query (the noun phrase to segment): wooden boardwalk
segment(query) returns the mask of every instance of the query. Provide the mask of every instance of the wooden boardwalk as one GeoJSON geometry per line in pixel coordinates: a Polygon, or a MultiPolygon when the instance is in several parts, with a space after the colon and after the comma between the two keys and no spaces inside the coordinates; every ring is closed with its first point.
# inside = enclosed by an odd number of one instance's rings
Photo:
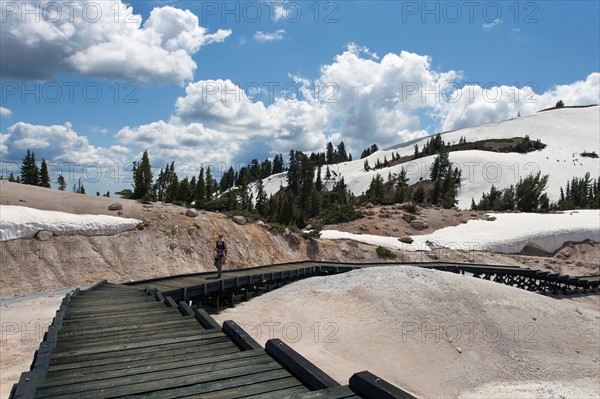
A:
{"type": "Polygon", "coordinates": [[[172,298],[157,294],[151,295],[138,288],[102,282],[86,291],[76,291],[66,296],[35,357],[30,371],[23,374],[19,383],[14,386],[10,398],[18,399],[27,398],[121,398],[138,397],[164,399],[171,398],[205,398],[209,399],[242,398],[412,398],[408,394],[366,372],[354,374],[349,385],[342,386],[279,340],[275,339],[268,341],[265,350],[233,322],[226,322],[222,328],[204,311],[190,308],[185,302],[176,303],[172,298]]]}
{"type": "Polygon", "coordinates": [[[156,290],[177,300],[193,301],[200,305],[212,304],[218,308],[235,302],[236,298],[246,299],[254,293],[267,291],[275,287],[296,280],[313,276],[341,273],[361,268],[378,266],[393,267],[415,266],[470,275],[527,290],[544,294],[564,294],[596,292],[600,281],[600,276],[573,277],[542,271],[511,266],[471,264],[436,262],[416,263],[341,263],[306,261],[256,267],[224,272],[221,279],[216,279],[216,273],[200,273],[175,276],[132,282],[127,285],[156,290]]]}

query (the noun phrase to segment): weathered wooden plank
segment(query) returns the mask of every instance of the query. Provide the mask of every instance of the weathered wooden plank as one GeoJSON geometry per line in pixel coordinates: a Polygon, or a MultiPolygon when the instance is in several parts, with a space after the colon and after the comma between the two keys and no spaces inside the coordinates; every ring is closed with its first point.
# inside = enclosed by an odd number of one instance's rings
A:
{"type": "Polygon", "coordinates": [[[126,334],[146,331],[150,328],[156,331],[163,329],[174,329],[180,326],[190,326],[194,325],[198,328],[203,328],[194,319],[185,318],[169,319],[171,318],[158,321],[144,321],[132,320],[131,324],[112,324],[102,328],[91,328],[85,325],[77,326],[72,326],[69,328],[64,328],[58,333],[57,337],[59,341],[63,340],[72,340],[80,337],[84,339],[88,337],[110,335],[116,333],[126,334]]]}
{"type": "Polygon", "coordinates": [[[75,384],[80,384],[86,382],[121,378],[154,372],[165,371],[197,366],[202,365],[215,365],[219,368],[224,367],[230,362],[241,362],[245,359],[260,356],[265,358],[263,351],[246,351],[223,354],[219,354],[215,356],[202,358],[176,358],[164,359],[161,362],[149,364],[138,363],[134,366],[123,369],[115,369],[100,371],[95,368],[90,368],[60,375],[49,376],[46,380],[39,384],[39,388],[75,384]]]}
{"type": "Polygon", "coordinates": [[[337,399],[358,398],[361,398],[358,396],[347,386],[339,386],[306,393],[303,394],[286,396],[286,395],[279,397],[282,399],[337,399]]]}
{"type": "Polygon", "coordinates": [[[284,388],[271,390],[271,391],[253,395],[246,396],[246,393],[244,393],[244,399],[280,399],[283,397],[296,397],[305,393],[309,390],[303,384],[298,386],[286,387],[284,388]]]}
{"type": "MultiPolygon", "coordinates": [[[[148,394],[144,394],[144,399],[173,399],[185,397],[190,398],[194,397],[215,399],[238,398],[261,393],[270,392],[273,390],[302,386],[298,381],[283,369],[276,369],[278,370],[269,371],[256,374],[246,375],[225,380],[219,380],[188,386],[179,387],[167,390],[158,391],[148,394]]],[[[136,396],[126,396],[121,399],[130,399],[136,396]]]]}
{"type": "Polygon", "coordinates": [[[279,339],[271,339],[266,342],[265,350],[285,368],[289,371],[305,385],[314,390],[323,389],[325,388],[339,386],[340,384],[316,366],[291,348],[279,339]]]}
{"type": "Polygon", "coordinates": [[[413,395],[391,384],[367,371],[362,371],[364,372],[355,373],[350,379],[349,385],[352,390],[365,399],[416,399],[413,395]]]}
{"type": "Polygon", "coordinates": [[[108,334],[100,335],[95,335],[85,338],[80,335],[74,335],[72,340],[67,338],[56,344],[56,351],[66,348],[72,350],[78,348],[94,347],[103,344],[125,344],[134,342],[138,340],[154,339],[166,338],[170,337],[174,338],[182,336],[193,335],[203,331],[202,327],[195,323],[195,325],[179,326],[176,330],[165,328],[158,330],[149,329],[136,332],[123,333],[117,330],[108,334]]]}
{"type": "Polygon", "coordinates": [[[149,348],[179,342],[188,342],[191,344],[202,339],[202,338],[220,335],[222,333],[208,333],[208,331],[200,331],[196,334],[191,336],[185,336],[173,338],[163,338],[155,340],[150,339],[143,341],[124,344],[110,345],[99,345],[95,347],[89,347],[81,349],[71,350],[66,349],[61,351],[55,351],[52,358],[53,360],[63,357],[67,357],[79,355],[85,355],[89,356],[97,354],[117,352],[133,349],[138,349],[149,348]]]}
{"type": "Polygon", "coordinates": [[[220,353],[229,353],[240,352],[239,348],[224,336],[219,339],[211,340],[210,344],[202,345],[193,345],[191,346],[187,343],[180,343],[151,348],[153,350],[143,351],[134,350],[111,354],[100,354],[103,356],[77,356],[64,358],[59,361],[51,359],[48,375],[65,371],[72,372],[77,369],[95,368],[102,372],[102,367],[108,366],[117,369],[130,367],[134,364],[151,364],[157,362],[164,362],[166,358],[172,358],[194,356],[198,358],[217,355],[220,353]]]}
{"type": "Polygon", "coordinates": [[[82,398],[89,398],[102,399],[136,394],[138,395],[186,385],[190,385],[225,379],[234,378],[245,375],[280,369],[280,365],[270,359],[263,363],[255,363],[247,365],[211,371],[202,371],[202,367],[185,368],[170,372],[156,375],[152,373],[140,376],[126,378],[121,381],[110,380],[93,383],[76,384],[65,386],[63,390],[58,390],[58,387],[38,390],[36,398],[48,398],[54,395],[53,391],[63,399],[82,398]]]}

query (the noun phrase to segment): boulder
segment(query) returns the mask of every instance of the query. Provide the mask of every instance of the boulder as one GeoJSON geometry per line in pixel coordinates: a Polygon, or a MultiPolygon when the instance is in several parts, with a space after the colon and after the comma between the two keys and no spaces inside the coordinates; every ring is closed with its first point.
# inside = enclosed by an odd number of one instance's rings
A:
{"type": "Polygon", "coordinates": [[[404,202],[400,204],[400,209],[410,209],[414,207],[414,205],[413,203],[409,201],[410,202],[404,202]]]}
{"type": "Polygon", "coordinates": [[[174,242],[173,242],[169,244],[169,248],[173,251],[174,250],[178,247],[178,244],[174,242]]]}
{"type": "Polygon", "coordinates": [[[192,209],[188,209],[186,212],[186,216],[189,217],[193,218],[197,216],[199,216],[198,215],[197,211],[192,209]]]}
{"type": "Polygon", "coordinates": [[[108,206],[108,210],[113,211],[118,211],[123,209],[123,207],[122,203],[113,203],[108,206]]]}
{"type": "Polygon", "coordinates": [[[365,206],[365,208],[369,209],[374,208],[374,205],[373,204],[369,202],[369,204],[368,202],[365,206]]]}
{"type": "Polygon", "coordinates": [[[359,246],[357,242],[353,241],[346,241],[346,244],[351,247],[358,248],[359,246]]]}
{"type": "Polygon", "coordinates": [[[429,228],[429,226],[427,222],[420,220],[412,220],[410,223],[410,227],[414,228],[412,229],[423,230],[429,228]]]}
{"type": "Polygon", "coordinates": [[[36,238],[41,241],[48,241],[53,235],[54,234],[50,231],[41,230],[36,234],[36,238]]]}
{"type": "Polygon", "coordinates": [[[244,225],[247,223],[247,219],[243,216],[238,215],[234,216],[232,218],[234,222],[240,225],[244,225]]]}
{"type": "Polygon", "coordinates": [[[414,240],[409,236],[402,236],[404,237],[400,237],[398,240],[401,242],[409,244],[412,244],[414,240]]]}

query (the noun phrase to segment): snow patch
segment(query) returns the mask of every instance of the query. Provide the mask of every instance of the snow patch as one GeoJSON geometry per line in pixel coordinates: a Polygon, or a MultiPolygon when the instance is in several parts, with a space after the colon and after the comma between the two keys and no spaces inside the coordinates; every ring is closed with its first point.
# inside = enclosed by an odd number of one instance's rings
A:
{"type": "Polygon", "coordinates": [[[489,213],[497,219],[493,221],[481,220],[472,220],[465,224],[443,228],[429,234],[411,236],[414,241],[411,245],[399,242],[397,237],[388,237],[372,235],[347,233],[335,230],[325,230],[321,232],[321,238],[330,239],[349,239],[373,245],[379,245],[389,248],[405,251],[430,251],[432,245],[461,250],[479,250],[504,253],[518,253],[528,244],[536,245],[545,251],[551,253],[560,248],[566,241],[580,242],[589,239],[600,243],[600,210],[580,210],[561,213],[549,214],[527,213],[489,213]]]}
{"type": "Polygon", "coordinates": [[[124,218],[105,215],[93,215],[87,214],[81,215],[55,211],[45,211],[27,207],[7,205],[0,205],[0,242],[22,238],[33,238],[40,230],[52,231],[56,235],[112,235],[135,229],[141,221],[136,219],[124,218]]]}

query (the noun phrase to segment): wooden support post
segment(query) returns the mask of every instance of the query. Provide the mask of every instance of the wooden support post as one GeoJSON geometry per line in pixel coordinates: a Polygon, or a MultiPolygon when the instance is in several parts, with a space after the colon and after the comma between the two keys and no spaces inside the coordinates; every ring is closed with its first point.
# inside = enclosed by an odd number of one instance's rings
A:
{"type": "Polygon", "coordinates": [[[303,383],[307,387],[312,390],[316,390],[339,386],[337,382],[327,374],[291,348],[279,339],[272,339],[267,341],[265,349],[267,353],[303,383]]]}
{"type": "Polygon", "coordinates": [[[244,351],[249,350],[262,349],[262,347],[236,323],[234,321],[228,320],[223,323],[223,332],[232,339],[237,346],[244,351]]]}
{"type": "Polygon", "coordinates": [[[365,399],[416,399],[416,397],[401,389],[391,384],[367,371],[356,373],[350,378],[349,385],[350,389],[365,399]]]}

